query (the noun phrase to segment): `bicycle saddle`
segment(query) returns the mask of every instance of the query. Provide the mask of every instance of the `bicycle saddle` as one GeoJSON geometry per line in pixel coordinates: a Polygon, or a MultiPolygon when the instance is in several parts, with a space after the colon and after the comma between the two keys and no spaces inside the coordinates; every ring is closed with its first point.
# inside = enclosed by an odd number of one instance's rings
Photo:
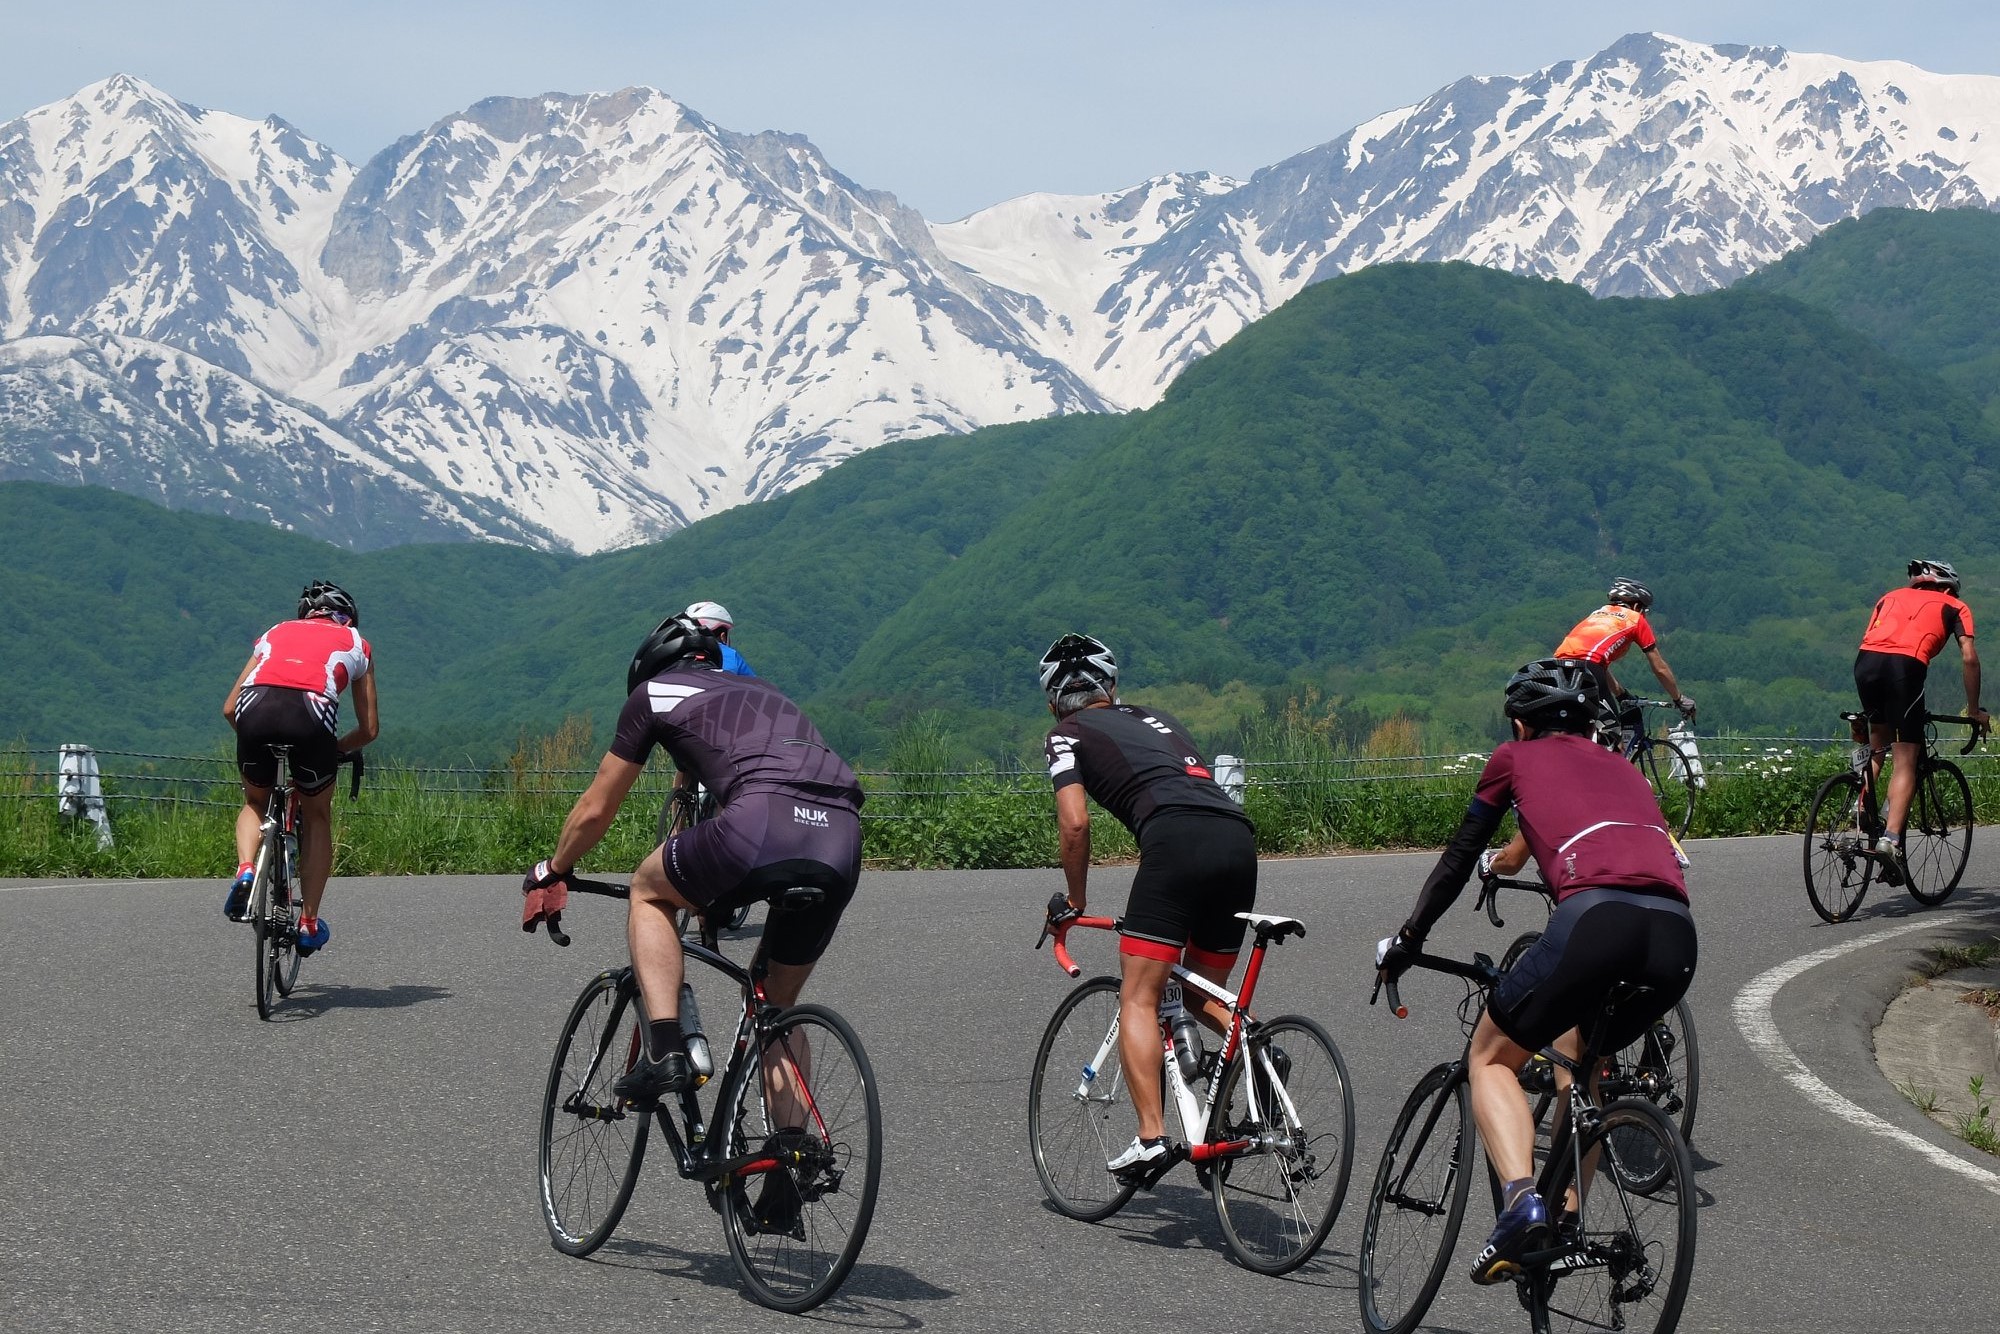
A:
{"type": "Polygon", "coordinates": [[[1303,924],[1294,918],[1279,915],[1250,912],[1239,912],[1234,916],[1251,924],[1258,934],[1280,939],[1290,936],[1302,936],[1306,933],[1303,924]]]}

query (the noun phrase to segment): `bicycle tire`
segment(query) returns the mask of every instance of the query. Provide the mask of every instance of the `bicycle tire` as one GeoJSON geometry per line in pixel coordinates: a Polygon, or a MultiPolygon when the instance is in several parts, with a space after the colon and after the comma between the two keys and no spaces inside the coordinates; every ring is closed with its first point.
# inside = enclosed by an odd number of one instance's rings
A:
{"type": "Polygon", "coordinates": [[[1803,849],[1804,873],[1809,900],[1816,913],[1828,923],[1838,924],[1851,918],[1862,902],[1877,866],[1868,852],[1869,836],[1862,819],[1863,785],[1861,778],[1850,771],[1829,777],[1817,790],[1807,819],[1803,849]]]}
{"type": "Polygon", "coordinates": [[[1130,1199],[1137,1187],[1114,1176],[1105,1165],[1137,1135],[1137,1117],[1128,1094],[1116,1037],[1099,1058],[1119,1013],[1119,980],[1103,975],[1079,984],[1059,1003],[1046,1028],[1034,1060],[1029,1095],[1028,1122],[1031,1156],[1048,1201],[1058,1212],[1080,1221],[1095,1222],[1116,1214],[1130,1199]]]}
{"type": "Polygon", "coordinates": [[[1658,1090],[1643,1095],[1669,1115],[1684,1140],[1690,1140],[1698,1106],[1700,1084],[1699,1047],[1691,1010],[1682,999],[1636,1040],[1614,1056],[1614,1064],[1658,1090]]]}
{"type": "Polygon", "coordinates": [[[642,1009],[628,968],[602,973],[588,982],[572,1006],[558,1041],[545,1084],[538,1151],[539,1194],[544,1220],[556,1249],[573,1256],[587,1256],[611,1236],[631,1199],[647,1143],[652,1113],[635,1110],[612,1092],[610,1087],[639,1057],[642,1009]]]}
{"type": "Polygon", "coordinates": [[[1968,861],[1973,821],[1972,800],[1967,779],[1956,765],[1943,759],[1927,759],[1922,768],[1906,828],[1906,886],[1913,899],[1925,906],[1937,906],[1949,898],[1959,884],[1968,861]]]}
{"type": "MultiPolygon", "coordinates": [[[[1598,1165],[1576,1221],[1577,1236],[1561,1265],[1536,1279],[1554,1330],[1628,1330],[1636,1334],[1668,1334],[1676,1328],[1691,1281],[1697,1223],[1697,1204],[1690,1153],[1665,1112],[1646,1099],[1621,1099],[1607,1105],[1596,1128],[1578,1146],[1586,1160],[1596,1152],[1598,1165]]],[[[1566,1155],[1565,1165],[1552,1176],[1549,1198],[1552,1206],[1567,1193],[1575,1162],[1566,1155]]]]}
{"type": "Polygon", "coordinates": [[[1263,1149],[1213,1162],[1209,1175],[1213,1202],[1226,1244],[1237,1262],[1256,1272],[1275,1276],[1293,1271],[1319,1251],[1338,1216],[1351,1171],[1354,1133],[1353,1095],[1344,1059],[1324,1028],[1310,1019],[1288,1014],[1260,1024],[1256,1037],[1244,1042],[1222,1077],[1210,1141],[1266,1131],[1285,1140],[1287,1147],[1263,1149]],[[1281,1050],[1286,1058],[1282,1100],[1273,1096],[1275,1072],[1267,1052],[1281,1050]],[[1249,1115],[1252,1089],[1269,1119],[1259,1126],[1249,1115]]]}
{"type": "Polygon", "coordinates": [[[1363,1323],[1374,1334],[1408,1334],[1422,1322],[1445,1276],[1461,1226],[1469,1192],[1472,1162],[1468,1089],[1460,1066],[1442,1065],[1429,1070],[1406,1099],[1386,1143],[1371,1189],[1360,1244],[1357,1285],[1363,1323]],[[1420,1190],[1412,1196],[1413,1177],[1420,1190]]]}
{"type": "Polygon", "coordinates": [[[279,876],[282,856],[278,833],[274,827],[267,830],[258,856],[249,903],[255,950],[254,977],[256,1007],[260,1020],[270,1021],[276,1003],[275,942],[272,938],[271,904],[273,899],[273,880],[279,876]]]}
{"type": "Polygon", "coordinates": [[[280,997],[289,997],[295,988],[302,958],[297,949],[297,931],[301,906],[298,888],[288,876],[275,879],[270,916],[272,932],[270,955],[274,984],[280,997]]]}
{"type": "Polygon", "coordinates": [[[1662,814],[1675,838],[1685,837],[1691,825],[1696,793],[1691,769],[1684,754],[1674,742],[1642,735],[1631,759],[1646,778],[1662,814]]]}
{"type": "Polygon", "coordinates": [[[722,1190],[722,1215],[730,1253],[752,1298],[770,1309],[795,1314],[818,1306],[837,1290],[854,1265],[869,1230],[880,1181],[882,1117],[873,1070],[853,1028],[833,1010],[810,1004],[788,1008],[765,1028],[759,1057],[745,1061],[718,1108],[717,1123],[729,1137],[725,1148],[732,1157],[773,1143],[761,1065],[780,1052],[789,1078],[802,1078],[810,1094],[804,1134],[797,1142],[798,1162],[756,1174],[757,1202],[751,1203],[749,1177],[722,1190]],[[797,1222],[788,1230],[770,1227],[773,1210],[797,1222]]]}

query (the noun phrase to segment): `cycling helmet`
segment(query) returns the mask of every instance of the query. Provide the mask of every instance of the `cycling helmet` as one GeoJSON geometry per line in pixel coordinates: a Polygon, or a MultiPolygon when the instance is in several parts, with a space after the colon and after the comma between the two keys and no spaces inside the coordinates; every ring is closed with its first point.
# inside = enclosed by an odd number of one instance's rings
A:
{"type": "Polygon", "coordinates": [[[352,597],[338,585],[325,581],[315,581],[302,588],[296,615],[299,620],[314,616],[343,617],[348,624],[358,627],[358,610],[352,597]]]}
{"type": "Polygon", "coordinates": [[[725,607],[714,601],[699,601],[688,606],[683,614],[724,639],[733,628],[733,618],[725,607]]]}
{"type": "Polygon", "coordinates": [[[1599,717],[1601,688],[1585,662],[1560,659],[1543,659],[1521,666],[1507,683],[1503,710],[1508,717],[1518,719],[1537,731],[1587,732],[1599,717]]]}
{"type": "Polygon", "coordinates": [[[1042,689],[1052,697],[1070,691],[1091,686],[1115,688],[1118,678],[1118,665],[1110,649],[1095,637],[1071,633],[1058,638],[1041,657],[1039,668],[1039,678],[1042,689]]]}
{"type": "Polygon", "coordinates": [[[1960,591],[1960,576],[1953,566],[1945,562],[1922,559],[1912,559],[1908,565],[1908,576],[1913,581],[1929,583],[1943,588],[1955,597],[1960,591]]]}
{"type": "Polygon", "coordinates": [[[1646,586],[1633,579],[1621,577],[1613,579],[1607,595],[1608,601],[1634,606],[1643,612],[1649,610],[1653,601],[1653,595],[1646,586]]]}
{"type": "Polygon", "coordinates": [[[711,668],[720,667],[720,643],[715,633],[684,613],[666,618],[644,641],[634,655],[628,669],[627,684],[628,694],[670,667],[690,659],[704,662],[711,668]]]}

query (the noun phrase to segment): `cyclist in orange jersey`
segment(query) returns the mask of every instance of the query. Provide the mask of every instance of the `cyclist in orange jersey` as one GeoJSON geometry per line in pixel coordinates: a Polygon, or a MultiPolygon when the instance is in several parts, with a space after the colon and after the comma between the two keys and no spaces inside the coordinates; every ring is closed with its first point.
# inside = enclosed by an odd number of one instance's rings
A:
{"type": "MultiPolygon", "coordinates": [[[[1928,664],[1952,637],[1959,641],[1967,713],[1983,733],[1989,716],[1980,706],[1981,669],[1974,641],[1974,619],[1970,607],[1959,598],[1960,580],[1955,568],[1943,562],[1919,559],[1908,562],[1909,586],[1886,592],[1876,603],[1854,664],[1854,678],[1868,725],[1871,765],[1877,778],[1886,753],[1895,756],[1883,829],[1875,849],[1886,858],[1886,880],[1895,885],[1907,877],[1903,848],[1908,814],[1913,801],[1928,712],[1925,693],[1928,664]]],[[[1855,741],[1863,740],[1857,723],[1855,741]]]]}
{"type": "Polygon", "coordinates": [[[1613,716],[1630,737],[1638,732],[1637,710],[1627,711],[1619,706],[1631,695],[1613,676],[1609,665],[1636,645],[1645,657],[1651,670],[1678,710],[1692,722],[1697,709],[1693,699],[1681,693],[1673,673],[1657,646],[1657,640],[1645,614],[1654,602],[1650,589],[1635,580],[1622,577],[1614,579],[1607,593],[1607,603],[1575,625],[1551,655],[1554,659],[1582,661],[1597,680],[1608,718],[1613,716]]]}

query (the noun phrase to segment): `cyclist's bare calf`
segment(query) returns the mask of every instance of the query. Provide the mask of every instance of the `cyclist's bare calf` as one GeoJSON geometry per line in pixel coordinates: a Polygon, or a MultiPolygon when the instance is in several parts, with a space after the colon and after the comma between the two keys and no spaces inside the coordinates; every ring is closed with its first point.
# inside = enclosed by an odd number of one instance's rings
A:
{"type": "MultiPolygon", "coordinates": [[[[1534,1176],[1533,1150],[1535,1127],[1526,1092],[1520,1085],[1519,1071],[1535,1055],[1502,1032],[1489,1013],[1482,1015],[1474,1031],[1467,1059],[1473,1116],[1493,1169],[1501,1181],[1517,1181],[1534,1176]]],[[[1569,1071],[1559,1064],[1555,1067],[1558,1128],[1569,1111],[1568,1092],[1572,1081],[1569,1071]]],[[[1555,1050],[1574,1061],[1582,1055],[1582,1039],[1579,1030],[1571,1029],[1550,1044],[1555,1050]]],[[[1577,1208],[1574,1184],[1565,1203],[1573,1213],[1577,1208]]],[[[1582,1185],[1588,1189],[1588,1174],[1595,1157],[1586,1165],[1582,1185]]]]}
{"type": "MultiPolygon", "coordinates": [[[[1121,953],[1120,1026],[1120,1057],[1139,1123],[1138,1135],[1145,1139],[1160,1138],[1165,1132],[1161,1083],[1163,1066],[1158,1009],[1174,961],[1121,953]]],[[[1202,1023],[1218,1033],[1226,1031],[1232,1017],[1228,1009],[1212,999],[1184,990],[1183,1000],[1202,1023]]],[[[1189,970],[1225,986],[1235,963],[1233,957],[1226,963],[1194,962],[1189,970]]]]}
{"type": "MultiPolygon", "coordinates": [[[[314,794],[301,793],[299,798],[305,820],[301,838],[299,875],[304,897],[304,916],[316,917],[330,874],[333,851],[331,824],[334,784],[330,783],[314,794]]],[[[271,788],[252,785],[246,781],[241,784],[246,803],[238,814],[236,825],[236,845],[239,864],[253,863],[258,855],[263,818],[271,797],[271,788]]]]}

